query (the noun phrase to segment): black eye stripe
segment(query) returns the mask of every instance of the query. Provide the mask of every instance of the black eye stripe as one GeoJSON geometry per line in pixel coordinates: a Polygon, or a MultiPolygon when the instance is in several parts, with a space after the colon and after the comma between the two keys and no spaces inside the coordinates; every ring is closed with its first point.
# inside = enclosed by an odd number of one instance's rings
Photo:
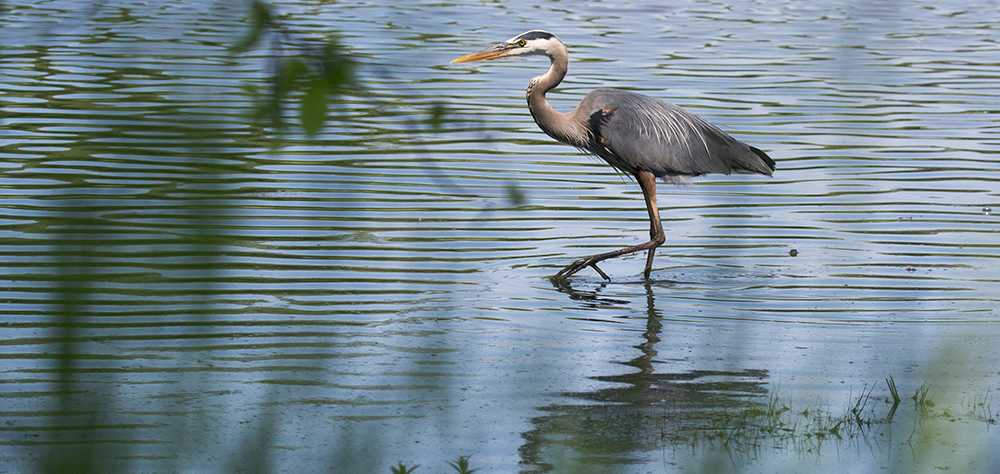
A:
{"type": "Polygon", "coordinates": [[[522,47],[526,45],[528,41],[543,39],[546,40],[555,39],[555,36],[545,31],[539,30],[533,30],[514,37],[509,43],[511,46],[516,45],[522,47]]]}
{"type": "Polygon", "coordinates": [[[555,37],[552,34],[545,31],[537,30],[533,30],[528,32],[527,32],[520,35],[522,39],[526,40],[543,39],[550,39],[555,37]]]}

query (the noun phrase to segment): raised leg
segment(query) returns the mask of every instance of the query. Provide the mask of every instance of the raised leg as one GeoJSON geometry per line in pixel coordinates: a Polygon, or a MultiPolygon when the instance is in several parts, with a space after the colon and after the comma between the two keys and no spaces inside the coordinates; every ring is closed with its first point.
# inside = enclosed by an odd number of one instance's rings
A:
{"type": "Polygon", "coordinates": [[[648,250],[647,260],[644,273],[645,277],[649,277],[655,248],[664,243],[665,237],[659,215],[656,199],[655,181],[656,177],[651,172],[639,172],[635,175],[645,200],[650,219],[650,241],[637,245],[580,259],[569,265],[556,274],[553,278],[560,279],[568,277],[588,266],[593,268],[604,278],[610,282],[610,278],[595,265],[604,260],[627,254],[648,250]]]}

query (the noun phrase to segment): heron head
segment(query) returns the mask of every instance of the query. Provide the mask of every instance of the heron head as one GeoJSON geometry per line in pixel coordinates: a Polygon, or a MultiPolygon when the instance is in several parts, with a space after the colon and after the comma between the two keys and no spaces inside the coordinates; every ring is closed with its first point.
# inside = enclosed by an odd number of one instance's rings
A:
{"type": "Polygon", "coordinates": [[[556,43],[561,44],[560,40],[550,33],[540,30],[533,30],[521,34],[499,44],[462,56],[451,61],[453,63],[460,63],[484,60],[491,60],[536,54],[548,55],[550,50],[556,43]]]}

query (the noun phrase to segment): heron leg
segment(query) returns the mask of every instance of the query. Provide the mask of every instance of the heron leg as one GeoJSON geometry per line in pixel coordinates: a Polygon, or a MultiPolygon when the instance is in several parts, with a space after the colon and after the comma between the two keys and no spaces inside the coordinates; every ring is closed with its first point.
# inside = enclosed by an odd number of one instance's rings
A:
{"type": "Polygon", "coordinates": [[[646,265],[644,271],[644,276],[648,279],[650,275],[655,249],[665,242],[665,235],[659,215],[655,185],[655,176],[647,172],[649,176],[644,184],[643,179],[637,176],[641,188],[643,192],[650,220],[650,242],[654,244],[648,251],[646,265]]]}
{"type": "Polygon", "coordinates": [[[649,214],[651,225],[650,234],[651,238],[649,242],[587,257],[577,260],[560,271],[552,278],[559,279],[566,278],[589,266],[595,269],[604,279],[611,281],[609,277],[595,265],[604,260],[622,255],[648,250],[647,262],[644,273],[647,279],[651,270],[654,249],[665,242],[665,235],[663,231],[656,202],[655,187],[655,175],[644,171],[636,172],[636,178],[644,197],[649,214]]]}

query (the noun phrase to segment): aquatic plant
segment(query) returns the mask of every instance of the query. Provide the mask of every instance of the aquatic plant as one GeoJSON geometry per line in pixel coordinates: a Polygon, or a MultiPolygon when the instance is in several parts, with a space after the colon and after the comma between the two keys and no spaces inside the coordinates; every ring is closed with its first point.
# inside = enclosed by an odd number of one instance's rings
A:
{"type": "Polygon", "coordinates": [[[390,467],[391,474],[410,474],[417,469],[421,465],[415,465],[411,467],[407,466],[400,461],[396,467],[390,467]]]}
{"type": "Polygon", "coordinates": [[[477,469],[469,469],[469,460],[470,456],[463,455],[458,458],[455,462],[448,462],[449,466],[450,466],[459,474],[470,474],[474,473],[477,469]]]}

